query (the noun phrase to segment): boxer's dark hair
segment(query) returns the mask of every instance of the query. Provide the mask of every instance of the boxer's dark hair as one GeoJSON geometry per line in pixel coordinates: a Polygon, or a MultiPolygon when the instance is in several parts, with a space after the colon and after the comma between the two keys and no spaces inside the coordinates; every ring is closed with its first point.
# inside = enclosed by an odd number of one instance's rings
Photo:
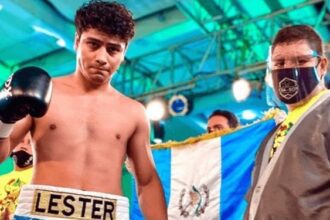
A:
{"type": "Polygon", "coordinates": [[[80,7],[77,11],[75,17],[75,23],[77,35],[79,36],[85,31],[90,28],[94,28],[109,35],[113,35],[123,40],[127,43],[131,39],[132,39],[135,33],[134,28],[135,28],[135,24],[130,11],[126,9],[124,5],[114,2],[109,2],[98,0],[91,0],[80,7]]]}

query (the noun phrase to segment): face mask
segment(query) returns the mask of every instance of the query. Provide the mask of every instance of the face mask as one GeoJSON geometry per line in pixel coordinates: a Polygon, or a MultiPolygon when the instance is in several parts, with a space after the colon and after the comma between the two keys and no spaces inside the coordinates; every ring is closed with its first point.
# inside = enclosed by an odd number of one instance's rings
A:
{"type": "Polygon", "coordinates": [[[29,166],[32,165],[33,161],[33,156],[25,151],[23,150],[18,150],[20,151],[13,152],[12,155],[11,155],[14,160],[16,165],[21,168],[24,168],[29,166]]]}
{"type": "Polygon", "coordinates": [[[283,102],[287,104],[293,104],[298,102],[302,100],[308,96],[315,88],[319,84],[320,80],[315,67],[301,67],[299,68],[289,68],[273,70],[271,71],[274,85],[274,89],[278,98],[283,102]]]}

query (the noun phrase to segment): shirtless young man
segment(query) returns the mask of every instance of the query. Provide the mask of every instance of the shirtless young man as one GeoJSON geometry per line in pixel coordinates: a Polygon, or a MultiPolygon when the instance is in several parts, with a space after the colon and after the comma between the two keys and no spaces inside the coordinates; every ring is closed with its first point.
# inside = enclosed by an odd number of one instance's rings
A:
{"type": "Polygon", "coordinates": [[[39,118],[31,117],[31,114],[16,122],[9,136],[8,122],[4,125],[5,131],[0,140],[0,158],[5,158],[25,134],[30,131],[35,144],[35,167],[32,184],[22,189],[18,207],[16,211],[16,219],[21,219],[17,216],[33,217],[39,219],[63,219],[67,218],[92,219],[129,219],[127,198],[122,197],[121,180],[121,172],[123,163],[127,155],[131,163],[134,167],[140,204],[146,219],[162,220],[167,218],[166,206],[160,181],[156,172],[149,146],[149,125],[144,108],[141,104],[121,94],[112,87],[109,82],[123,60],[129,41],[134,36],[134,24],[131,14],[120,4],[101,1],[92,1],[83,5],[76,13],[75,22],[76,27],[75,46],[77,54],[77,63],[75,72],[71,75],[54,79],[52,96],[47,113],[39,118]]]}

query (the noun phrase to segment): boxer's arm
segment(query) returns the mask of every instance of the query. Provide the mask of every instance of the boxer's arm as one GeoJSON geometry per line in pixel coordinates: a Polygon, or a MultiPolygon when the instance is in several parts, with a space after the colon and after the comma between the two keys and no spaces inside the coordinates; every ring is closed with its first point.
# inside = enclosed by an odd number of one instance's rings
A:
{"type": "Polygon", "coordinates": [[[0,162],[2,162],[9,156],[12,151],[21,141],[30,130],[32,126],[32,119],[29,115],[23,119],[15,123],[9,136],[0,138],[0,162]]]}
{"type": "Polygon", "coordinates": [[[136,178],[139,203],[145,218],[146,219],[152,219],[163,220],[167,219],[167,212],[164,195],[160,180],[156,171],[151,152],[150,148],[149,139],[149,134],[150,130],[148,121],[143,106],[141,108],[140,114],[137,115],[138,119],[138,124],[136,129],[128,144],[128,148],[127,152],[129,159],[132,163],[135,177],[136,178]]]}

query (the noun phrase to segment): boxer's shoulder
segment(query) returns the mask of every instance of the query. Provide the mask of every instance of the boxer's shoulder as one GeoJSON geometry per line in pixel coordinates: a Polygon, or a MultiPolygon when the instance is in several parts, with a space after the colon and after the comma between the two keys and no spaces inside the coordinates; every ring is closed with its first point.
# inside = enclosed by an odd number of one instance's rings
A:
{"type": "Polygon", "coordinates": [[[121,108],[126,108],[132,111],[132,110],[137,111],[142,110],[143,112],[144,107],[142,103],[136,100],[121,93],[116,90],[112,89],[114,90],[109,93],[109,97],[111,97],[111,100],[117,104],[120,104],[116,107],[121,108]]]}
{"type": "Polygon", "coordinates": [[[70,90],[76,90],[76,86],[77,87],[73,82],[74,82],[71,75],[66,76],[56,77],[52,79],[53,83],[54,91],[56,93],[61,92],[59,91],[68,92],[70,90]]]}

